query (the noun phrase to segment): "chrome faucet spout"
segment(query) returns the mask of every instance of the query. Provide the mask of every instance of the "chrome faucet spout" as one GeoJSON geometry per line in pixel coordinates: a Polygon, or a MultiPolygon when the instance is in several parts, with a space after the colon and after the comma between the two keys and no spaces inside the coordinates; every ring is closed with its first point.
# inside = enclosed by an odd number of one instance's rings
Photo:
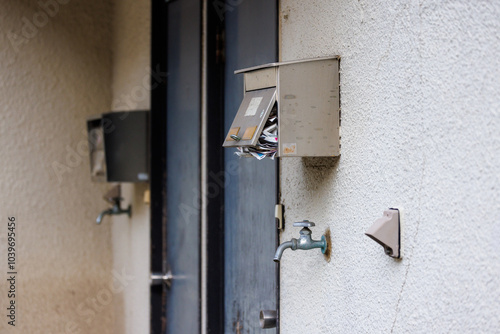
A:
{"type": "Polygon", "coordinates": [[[296,240],[297,239],[292,239],[292,241],[288,241],[281,244],[278,247],[273,260],[276,262],[280,262],[280,260],[284,251],[288,248],[292,248],[293,250],[294,243],[293,241],[295,240],[295,246],[297,245],[296,240]]]}
{"type": "Polygon", "coordinates": [[[96,220],[96,224],[101,224],[102,220],[105,215],[109,215],[113,214],[113,210],[112,209],[109,209],[102,211],[98,216],[96,220]]]}
{"type": "Polygon", "coordinates": [[[96,224],[100,225],[104,216],[107,215],[114,215],[127,214],[130,218],[131,216],[131,205],[128,206],[127,209],[122,209],[119,202],[118,202],[114,204],[112,208],[102,211],[98,216],[96,220],[96,224]]]}

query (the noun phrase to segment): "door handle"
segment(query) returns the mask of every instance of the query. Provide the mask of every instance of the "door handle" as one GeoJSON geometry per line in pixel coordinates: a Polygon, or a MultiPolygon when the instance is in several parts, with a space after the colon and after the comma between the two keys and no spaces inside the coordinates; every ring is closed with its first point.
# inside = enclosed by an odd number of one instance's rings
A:
{"type": "Polygon", "coordinates": [[[278,315],[276,310],[261,310],[260,313],[260,324],[261,328],[265,329],[270,328],[275,328],[277,324],[277,319],[278,315]]]}
{"type": "Polygon", "coordinates": [[[170,270],[166,273],[151,273],[150,278],[150,285],[153,286],[157,286],[163,284],[165,284],[170,289],[173,277],[173,276],[170,270]]]}

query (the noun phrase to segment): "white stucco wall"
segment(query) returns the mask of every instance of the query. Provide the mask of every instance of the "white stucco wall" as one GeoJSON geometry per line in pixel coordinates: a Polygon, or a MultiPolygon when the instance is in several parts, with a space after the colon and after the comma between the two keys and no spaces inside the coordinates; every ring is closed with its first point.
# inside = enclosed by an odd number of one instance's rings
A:
{"type": "Polygon", "coordinates": [[[114,322],[111,283],[117,290],[121,284],[112,278],[112,258],[110,225],[96,226],[95,219],[105,204],[102,198],[104,186],[90,182],[86,127],[86,117],[107,110],[111,102],[111,38],[110,25],[111,7],[108,1],[0,1],[0,269],[0,333],[81,333],[113,334],[114,322]],[[17,267],[16,296],[17,316],[15,329],[7,325],[7,240],[7,216],[15,216],[17,223],[17,267]]]}
{"type": "MultiPolygon", "coordinates": [[[[112,222],[113,266],[116,271],[125,270],[132,278],[129,284],[115,300],[115,334],[144,334],[149,333],[150,313],[150,289],[149,284],[150,262],[150,226],[149,205],[144,204],[144,192],[149,188],[147,184],[122,183],[122,194],[125,199],[124,205],[132,204],[132,217],[123,216],[116,216],[106,222],[112,222]]],[[[114,2],[113,21],[113,38],[112,95],[113,99],[110,110],[114,111],[133,110],[148,110],[150,106],[150,93],[149,88],[150,72],[150,0],[118,0],[114,2]]]]}
{"type": "Polygon", "coordinates": [[[281,265],[281,333],[497,333],[500,325],[500,149],[500,3],[488,1],[300,1],[282,0],[281,5],[281,59],[286,60],[341,54],[342,157],[331,167],[313,167],[300,159],[282,158],[281,173],[282,196],[289,228],[281,236],[282,242],[299,234],[290,224],[299,219],[308,219],[317,223],[312,235],[317,237],[330,227],[334,250],[329,264],[318,252],[285,252],[281,265]],[[382,248],[363,234],[374,220],[381,216],[384,209],[393,206],[403,207],[405,216],[404,260],[396,261],[384,255],[382,248]]]}

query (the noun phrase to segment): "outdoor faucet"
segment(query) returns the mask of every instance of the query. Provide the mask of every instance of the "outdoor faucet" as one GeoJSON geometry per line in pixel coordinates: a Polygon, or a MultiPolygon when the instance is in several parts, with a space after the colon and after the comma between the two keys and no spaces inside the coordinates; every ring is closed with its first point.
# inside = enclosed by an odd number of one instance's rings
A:
{"type": "Polygon", "coordinates": [[[109,215],[128,214],[129,217],[131,217],[131,205],[129,205],[127,209],[121,209],[121,202],[124,198],[121,198],[121,189],[120,185],[118,185],[111,189],[104,197],[105,200],[109,202],[114,205],[110,209],[106,209],[99,214],[96,220],[96,224],[101,224],[102,220],[105,215],[109,215]]]}
{"type": "Polygon", "coordinates": [[[312,222],[307,221],[309,220],[305,220],[301,222],[297,222],[292,225],[295,227],[303,227],[300,231],[300,235],[299,239],[292,238],[291,241],[288,241],[281,244],[279,246],[274,257],[274,262],[280,262],[283,253],[287,248],[291,248],[293,250],[299,249],[303,250],[307,250],[317,248],[321,248],[322,253],[325,254],[327,250],[327,243],[325,235],[322,235],[321,240],[313,240],[311,236],[312,231],[308,228],[316,225],[312,222]]]}
{"type": "Polygon", "coordinates": [[[102,220],[105,215],[111,215],[112,213],[112,209],[108,209],[103,211],[98,215],[98,216],[96,220],[96,224],[100,225],[99,224],[103,221],[102,220]]]}

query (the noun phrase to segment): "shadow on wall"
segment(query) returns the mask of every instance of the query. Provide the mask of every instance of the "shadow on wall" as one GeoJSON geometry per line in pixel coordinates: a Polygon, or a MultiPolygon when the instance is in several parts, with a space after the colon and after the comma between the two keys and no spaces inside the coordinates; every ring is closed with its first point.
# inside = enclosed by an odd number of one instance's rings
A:
{"type": "Polygon", "coordinates": [[[304,182],[310,189],[316,191],[327,190],[331,189],[331,185],[327,182],[323,182],[326,180],[331,180],[335,179],[336,174],[341,155],[337,157],[306,157],[301,159],[302,167],[302,174],[304,182]]]}

